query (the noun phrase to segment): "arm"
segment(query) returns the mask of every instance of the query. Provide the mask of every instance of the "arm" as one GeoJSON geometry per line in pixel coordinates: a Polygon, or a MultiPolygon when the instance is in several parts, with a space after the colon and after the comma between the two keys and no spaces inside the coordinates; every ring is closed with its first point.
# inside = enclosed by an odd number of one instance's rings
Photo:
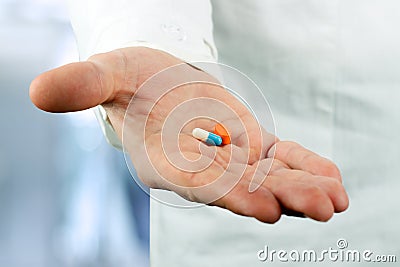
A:
{"type": "MultiPolygon", "coordinates": [[[[292,142],[283,142],[258,130],[259,128],[248,110],[227,92],[216,85],[186,85],[165,95],[162,101],[157,102],[151,97],[153,88],[139,91],[140,86],[151,76],[169,67],[183,63],[181,59],[175,57],[168,53],[144,47],[130,47],[92,56],[87,61],[67,65],[40,75],[31,84],[30,92],[32,101],[41,109],[53,112],[75,111],[90,108],[102,103],[106,110],[118,136],[122,137],[124,116],[127,114],[126,126],[131,134],[128,138],[128,149],[141,180],[151,187],[175,191],[186,199],[226,208],[238,214],[254,217],[263,222],[276,222],[283,213],[300,213],[317,220],[326,221],[336,212],[341,212],[348,207],[348,198],[342,185],[339,171],[333,163],[292,142]],[[159,137],[163,127],[163,121],[159,119],[152,120],[147,124],[143,123],[146,118],[162,118],[177,104],[197,97],[206,97],[218,100],[235,110],[244,124],[243,128],[232,136],[232,145],[218,148],[209,168],[190,174],[174,167],[163,156],[163,147],[159,137]],[[220,193],[224,185],[212,187],[206,195],[195,190],[200,186],[213,183],[223,173],[228,174],[227,179],[232,178],[239,180],[232,190],[211,201],[207,196],[220,193]],[[251,179],[254,175],[261,175],[267,177],[255,192],[250,193],[248,189],[251,179]],[[137,111],[129,109],[129,102],[133,96],[140,100],[134,106],[137,111]],[[227,160],[231,155],[235,157],[234,166],[245,172],[232,168],[227,160]],[[246,144],[239,138],[244,134],[250,135],[250,142],[246,144]],[[157,105],[152,111],[147,109],[149,102],[157,105]],[[142,154],[144,146],[148,151],[148,161],[142,154]],[[142,129],[150,133],[143,137],[142,129]],[[155,165],[150,167],[149,160],[155,165]]],[[[189,129],[183,129],[179,136],[181,152],[189,157],[201,155],[208,148],[188,135],[189,129]]],[[[188,64],[183,64],[185,72],[183,76],[206,75],[188,64]]],[[[209,124],[195,121],[192,127],[197,123],[201,124],[201,128],[211,128],[209,124]]],[[[171,79],[179,79],[182,75],[165,77],[167,82],[171,79]]],[[[236,122],[238,118],[225,117],[226,121],[236,122]]],[[[187,111],[196,114],[196,109],[187,111]]]]}

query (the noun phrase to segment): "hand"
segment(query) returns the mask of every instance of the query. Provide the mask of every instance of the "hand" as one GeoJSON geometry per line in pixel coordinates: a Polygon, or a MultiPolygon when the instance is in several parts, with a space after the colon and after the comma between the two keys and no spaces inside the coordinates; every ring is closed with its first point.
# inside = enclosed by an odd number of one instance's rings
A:
{"type": "Polygon", "coordinates": [[[101,104],[106,110],[119,137],[124,133],[124,146],[129,153],[140,179],[152,188],[172,190],[188,200],[214,205],[228,209],[235,213],[253,217],[264,222],[276,222],[282,214],[301,214],[319,221],[326,221],[331,218],[334,212],[343,212],[348,206],[348,198],[341,182],[340,172],[332,162],[292,142],[280,141],[272,135],[261,129],[249,111],[234,97],[218,85],[214,78],[188,64],[181,65],[178,75],[165,75],[165,84],[189,76],[208,83],[185,84],[165,93],[161,98],[157,90],[164,90],[160,83],[144,82],[151,76],[169,67],[182,63],[179,59],[160,51],[147,48],[136,47],[116,50],[108,53],[95,55],[85,62],[70,64],[47,72],[37,77],[31,84],[30,95],[34,104],[43,110],[53,112],[63,112],[83,110],[101,104]],[[210,147],[195,139],[190,134],[192,129],[196,126],[210,131],[216,123],[212,120],[198,119],[191,121],[185,125],[181,125],[181,119],[201,114],[204,105],[179,105],[194,99],[209,101],[207,106],[228,129],[231,135],[232,144],[219,147],[210,147]],[[248,188],[254,188],[254,182],[258,189],[250,193],[248,188]],[[221,103],[229,108],[221,111],[221,103]],[[183,129],[173,134],[174,128],[181,129],[183,129]],[[125,128],[122,127],[126,113],[125,128]],[[188,159],[195,163],[188,165],[188,159]],[[128,105],[133,96],[132,104],[128,105]]]}

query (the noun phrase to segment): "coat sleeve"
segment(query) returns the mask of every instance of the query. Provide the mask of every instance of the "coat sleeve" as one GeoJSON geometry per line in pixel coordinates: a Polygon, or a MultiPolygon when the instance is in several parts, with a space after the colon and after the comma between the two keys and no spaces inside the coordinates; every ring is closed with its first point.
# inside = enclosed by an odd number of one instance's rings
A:
{"type": "Polygon", "coordinates": [[[210,1],[201,0],[85,0],[68,0],[71,21],[77,41],[81,60],[85,60],[90,56],[97,53],[110,51],[114,49],[131,46],[144,46],[162,50],[186,61],[197,61],[201,60],[214,61],[218,58],[213,38],[212,11],[210,1]]]}

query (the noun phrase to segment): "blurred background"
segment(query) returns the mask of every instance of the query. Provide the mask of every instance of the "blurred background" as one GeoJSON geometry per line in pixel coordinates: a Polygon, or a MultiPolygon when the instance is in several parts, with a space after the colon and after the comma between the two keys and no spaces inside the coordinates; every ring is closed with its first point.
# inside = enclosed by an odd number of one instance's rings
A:
{"type": "Polygon", "coordinates": [[[0,142],[0,266],[148,266],[149,242],[149,198],[137,186],[126,167],[123,154],[107,144],[91,110],[72,114],[50,114],[40,111],[30,102],[28,93],[29,85],[33,78],[42,72],[79,59],[65,4],[60,0],[0,0],[0,121],[1,125],[0,142]]]}

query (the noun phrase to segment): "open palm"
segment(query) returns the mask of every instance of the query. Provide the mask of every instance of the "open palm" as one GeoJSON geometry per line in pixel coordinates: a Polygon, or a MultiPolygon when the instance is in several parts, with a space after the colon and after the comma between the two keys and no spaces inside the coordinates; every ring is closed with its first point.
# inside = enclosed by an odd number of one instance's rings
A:
{"type": "Polygon", "coordinates": [[[222,207],[242,215],[254,217],[265,222],[276,222],[282,214],[302,214],[317,220],[326,221],[336,212],[341,212],[348,207],[348,198],[342,185],[339,171],[334,164],[295,143],[281,141],[261,128],[250,112],[234,97],[221,87],[215,79],[206,73],[163,52],[146,48],[127,48],[94,56],[86,62],[70,64],[43,74],[33,81],[31,87],[31,99],[41,109],[53,112],[63,112],[80,110],[103,104],[118,135],[123,138],[124,148],[130,155],[140,179],[150,187],[171,190],[189,200],[222,207]],[[211,131],[217,122],[222,123],[230,133],[232,144],[219,147],[209,146],[193,138],[190,132],[196,127],[211,131]],[[155,78],[148,79],[161,71],[155,78]],[[180,68],[170,68],[179,64],[180,68]]]}

